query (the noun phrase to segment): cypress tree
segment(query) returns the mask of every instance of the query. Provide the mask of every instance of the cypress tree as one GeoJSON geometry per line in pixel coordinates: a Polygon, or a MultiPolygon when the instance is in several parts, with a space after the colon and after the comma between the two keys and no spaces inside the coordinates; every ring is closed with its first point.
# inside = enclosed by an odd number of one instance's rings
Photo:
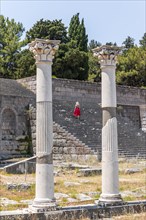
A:
{"type": "Polygon", "coordinates": [[[81,22],[80,23],[79,17],[79,13],[78,13],[72,17],[71,20],[68,31],[69,40],[71,41],[73,40],[76,44],[75,46],[79,48],[79,50],[87,52],[88,35],[86,35],[86,31],[84,23],[84,19],[83,18],[81,22]]]}

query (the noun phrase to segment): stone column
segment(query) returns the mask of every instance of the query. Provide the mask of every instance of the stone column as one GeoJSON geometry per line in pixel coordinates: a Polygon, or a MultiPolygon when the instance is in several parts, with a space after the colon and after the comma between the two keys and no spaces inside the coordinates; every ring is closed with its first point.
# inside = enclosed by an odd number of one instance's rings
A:
{"type": "Polygon", "coordinates": [[[105,46],[101,46],[101,47],[93,49],[94,56],[98,56],[98,60],[99,60],[102,73],[102,114],[103,119],[102,138],[102,193],[99,200],[99,204],[118,204],[122,202],[121,194],[120,196],[119,192],[119,186],[118,163],[118,149],[117,130],[117,126],[116,109],[117,105],[116,100],[116,85],[115,78],[116,60],[116,56],[119,50],[119,47],[105,46]]]}
{"type": "Polygon", "coordinates": [[[52,154],[53,140],[53,130],[52,107],[52,62],[55,52],[58,48],[59,41],[53,40],[47,40],[37,39],[29,44],[29,48],[34,54],[36,61],[37,70],[36,97],[36,110],[37,108],[36,115],[36,185],[35,198],[31,207],[32,210],[40,211],[55,210],[56,206],[54,195],[54,188],[53,165],[53,158],[52,154]]]}

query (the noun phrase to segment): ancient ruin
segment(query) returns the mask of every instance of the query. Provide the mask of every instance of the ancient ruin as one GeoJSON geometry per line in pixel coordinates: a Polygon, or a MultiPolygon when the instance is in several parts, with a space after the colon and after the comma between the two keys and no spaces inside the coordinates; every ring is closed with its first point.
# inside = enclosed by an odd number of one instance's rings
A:
{"type": "Polygon", "coordinates": [[[118,47],[107,46],[103,46],[98,48],[93,49],[94,55],[97,56],[100,63],[101,68],[102,82],[102,111],[103,117],[102,140],[102,193],[98,203],[111,204],[118,204],[122,202],[121,194],[120,196],[119,192],[119,177],[118,170],[119,172],[118,165],[118,144],[117,125],[116,110],[117,106],[116,85],[115,74],[117,59],[117,55],[121,49],[118,47]]]}
{"type": "Polygon", "coordinates": [[[30,51],[32,51],[36,60],[37,70],[37,83],[36,106],[37,110],[36,125],[36,193],[34,201],[31,208],[37,211],[43,210],[47,211],[48,210],[54,210],[56,205],[54,195],[54,188],[53,165],[53,128],[52,105],[52,62],[55,53],[58,48],[59,41],[52,40],[45,40],[37,39],[29,44],[30,51]],[[41,187],[39,186],[41,181],[41,187]]]}
{"type": "MultiPolygon", "coordinates": [[[[40,218],[45,220],[48,219],[64,219],[69,220],[68,216],[73,216],[78,219],[82,215],[97,219],[103,216],[109,217],[118,213],[129,212],[130,209],[141,211],[145,211],[146,205],[145,201],[124,204],[119,191],[118,160],[119,157],[134,157],[145,158],[146,149],[145,148],[145,111],[146,91],[143,89],[128,87],[117,86],[117,96],[116,93],[115,76],[116,62],[116,54],[119,48],[116,49],[103,46],[93,51],[98,55],[102,71],[102,105],[101,102],[101,85],[96,83],[81,82],[72,80],[56,79],[52,80],[51,72],[52,64],[52,60],[59,43],[59,41],[37,39],[30,44],[30,50],[34,52],[37,68],[37,77],[32,77],[15,81],[13,80],[0,79],[0,123],[1,121],[0,135],[1,159],[6,159],[14,157],[33,155],[32,160],[36,162],[36,185],[35,198],[29,209],[12,212],[2,212],[1,219],[19,218],[24,219],[40,218]],[[100,161],[102,156],[102,193],[97,203],[78,207],[63,207],[57,208],[54,196],[54,185],[53,158],[63,160],[71,159],[86,160],[89,155],[100,161]],[[82,114],[80,120],[73,119],[73,107],[76,100],[80,101],[82,114]],[[103,113],[103,129],[101,117],[103,113]],[[101,132],[102,134],[102,150],[101,147],[101,132]],[[8,93],[6,94],[5,87],[7,86],[8,93]]],[[[29,159],[23,162],[24,166],[21,170],[26,172],[26,164],[31,161],[29,159]]],[[[101,169],[92,169],[93,172],[101,174],[101,169]]],[[[16,171],[21,162],[20,162],[13,167],[16,171]]],[[[18,188],[26,186],[20,184],[18,188]]],[[[11,173],[11,165],[8,168],[11,173]]]]}

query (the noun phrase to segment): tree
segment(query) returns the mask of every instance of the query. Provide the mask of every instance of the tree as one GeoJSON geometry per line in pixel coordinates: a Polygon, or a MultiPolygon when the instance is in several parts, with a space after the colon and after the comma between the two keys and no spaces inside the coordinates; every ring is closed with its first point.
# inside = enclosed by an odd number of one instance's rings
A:
{"type": "Polygon", "coordinates": [[[84,19],[82,19],[81,24],[79,18],[79,13],[78,13],[72,17],[70,22],[68,31],[69,41],[72,41],[73,40],[76,46],[77,47],[82,51],[88,52],[87,51],[88,35],[86,35],[86,31],[84,23],[84,19]]]}
{"type": "Polygon", "coordinates": [[[91,40],[89,44],[88,49],[90,51],[93,49],[102,45],[101,43],[94,40],[91,40]]]}
{"type": "Polygon", "coordinates": [[[141,46],[146,48],[146,33],[144,33],[144,35],[140,41],[139,42],[141,46]]]}
{"type": "MultiPolygon", "coordinates": [[[[63,78],[68,78],[72,79],[85,80],[88,78],[88,58],[87,49],[88,37],[86,34],[86,30],[84,25],[84,21],[82,18],[81,24],[79,18],[79,13],[78,13],[72,17],[69,26],[68,31],[68,35],[69,41],[67,45],[68,49],[65,53],[63,59],[63,61],[65,65],[65,71],[60,71],[64,68],[59,65],[61,68],[58,70],[63,78]]],[[[58,53],[59,55],[59,50],[58,53]]]]}
{"type": "Polygon", "coordinates": [[[146,73],[145,69],[146,57],[146,48],[139,47],[135,46],[136,47],[131,48],[125,53],[123,55],[119,56],[119,63],[117,67],[117,83],[122,85],[135,86],[146,86],[146,73]]]}
{"type": "Polygon", "coordinates": [[[67,34],[67,29],[62,22],[62,20],[57,20],[49,21],[51,20],[46,20],[40,19],[42,20],[37,21],[29,31],[27,31],[26,36],[26,37],[29,43],[30,42],[36,38],[41,38],[55,40],[60,40],[62,44],[63,43],[66,43],[68,41],[67,34]]]}
{"type": "Polygon", "coordinates": [[[0,15],[0,76],[6,78],[10,78],[14,79],[18,77],[17,76],[16,72],[18,67],[17,66],[17,56],[20,52],[22,48],[26,43],[25,41],[21,41],[21,37],[24,31],[23,25],[22,24],[18,22],[17,24],[14,20],[15,19],[10,20],[2,15],[0,15]]]}
{"type": "Polygon", "coordinates": [[[18,54],[16,58],[17,58],[16,64],[17,62],[17,68],[15,74],[17,79],[18,78],[22,78],[32,76],[36,74],[36,70],[35,59],[32,57],[34,56],[32,52],[31,53],[28,49],[24,49],[26,50],[20,51],[22,52],[18,54]]]}
{"type": "MultiPolygon", "coordinates": [[[[41,20],[36,22],[33,26],[26,34],[26,38],[27,42],[30,42],[36,38],[50,39],[53,40],[59,40],[62,42],[66,42],[68,41],[66,28],[64,25],[61,20],[53,20],[55,21],[45,20],[45,22],[42,18],[41,20]]],[[[35,68],[35,61],[31,52],[27,49],[23,51],[17,56],[17,64],[19,68],[18,68],[17,72],[17,76],[22,77],[22,76],[25,77],[34,75],[36,71],[35,68]]]]}
{"type": "Polygon", "coordinates": [[[66,44],[61,44],[59,49],[54,60],[53,67],[53,75],[54,75],[60,78],[76,79],[81,80],[86,80],[88,77],[88,55],[86,52],[78,50],[80,49],[78,48],[74,48],[74,44],[73,41],[66,44]]]}
{"type": "Polygon", "coordinates": [[[133,37],[132,39],[129,35],[122,44],[123,44],[126,49],[133,48],[134,46],[134,41],[135,41],[133,37]]]}
{"type": "Polygon", "coordinates": [[[80,35],[79,40],[79,44],[78,42],[79,45],[78,46],[80,50],[87,52],[88,37],[88,35],[86,35],[86,31],[84,23],[84,19],[83,18],[79,27],[79,37],[80,35]]]}
{"type": "Polygon", "coordinates": [[[116,43],[108,42],[107,41],[106,45],[111,46],[117,46],[117,43],[115,42],[116,43]]]}
{"type": "Polygon", "coordinates": [[[97,60],[97,57],[94,57],[92,52],[89,52],[88,54],[89,60],[88,64],[89,64],[88,76],[88,80],[90,81],[94,81],[99,82],[101,81],[101,76],[100,65],[97,60]]]}

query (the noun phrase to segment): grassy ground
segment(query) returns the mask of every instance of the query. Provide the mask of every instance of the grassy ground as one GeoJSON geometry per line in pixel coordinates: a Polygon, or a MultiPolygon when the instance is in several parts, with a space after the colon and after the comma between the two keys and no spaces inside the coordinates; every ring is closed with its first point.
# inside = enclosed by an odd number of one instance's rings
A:
{"type": "MultiPolygon", "coordinates": [[[[101,175],[97,175],[86,177],[82,177],[78,175],[79,169],[72,170],[65,168],[55,168],[59,174],[58,176],[54,177],[55,185],[55,193],[62,193],[67,194],[71,198],[75,200],[71,202],[67,200],[69,198],[63,197],[58,199],[57,202],[60,206],[64,206],[84,204],[89,204],[94,203],[99,198],[101,191],[101,175]],[[94,192],[94,195],[92,195],[92,199],[84,201],[80,201],[78,198],[78,194],[80,193],[88,195],[92,192],[94,192]],[[74,185],[66,186],[66,182],[70,182],[78,185],[74,185]]],[[[28,207],[28,203],[22,203],[21,200],[33,200],[35,193],[35,174],[27,174],[27,176],[23,174],[19,175],[9,174],[2,172],[0,174],[0,193],[1,199],[5,198],[16,201],[18,204],[1,205],[1,210],[12,210],[20,208],[28,207]],[[27,190],[7,190],[7,183],[17,183],[15,184],[24,183],[28,183],[32,186],[27,190]]],[[[120,192],[129,191],[133,193],[123,197],[124,201],[146,200],[146,170],[144,161],[120,161],[119,164],[119,170],[120,192]],[[125,170],[128,168],[140,168],[141,170],[140,172],[131,174],[125,174],[125,170]]],[[[97,162],[93,164],[90,163],[89,165],[93,165],[97,167],[101,167],[101,164],[97,162]]],[[[130,219],[127,215],[125,219],[121,217],[122,220],[130,219]]],[[[137,217],[132,219],[138,219],[137,217]]],[[[142,216],[140,219],[144,219],[142,216]]]]}

